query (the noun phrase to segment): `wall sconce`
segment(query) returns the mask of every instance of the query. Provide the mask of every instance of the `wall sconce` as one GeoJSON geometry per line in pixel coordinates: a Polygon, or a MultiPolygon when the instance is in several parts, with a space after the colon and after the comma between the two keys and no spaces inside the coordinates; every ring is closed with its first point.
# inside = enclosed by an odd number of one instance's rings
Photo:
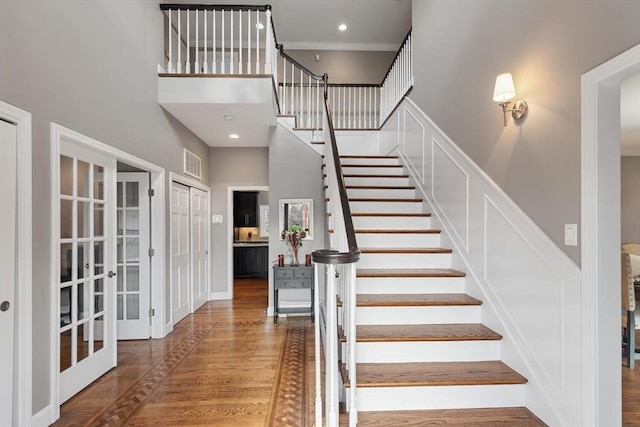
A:
{"type": "Polygon", "coordinates": [[[511,73],[503,73],[497,76],[494,90],[493,99],[502,108],[504,116],[504,126],[507,126],[507,111],[511,112],[514,120],[520,120],[524,115],[528,108],[527,103],[523,100],[516,101],[512,109],[507,108],[516,94],[512,76],[511,73]]]}

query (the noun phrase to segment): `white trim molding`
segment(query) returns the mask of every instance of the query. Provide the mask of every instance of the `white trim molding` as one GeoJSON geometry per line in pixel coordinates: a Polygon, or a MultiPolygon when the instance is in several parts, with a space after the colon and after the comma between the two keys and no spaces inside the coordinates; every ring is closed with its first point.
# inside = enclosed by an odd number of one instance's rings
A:
{"type": "Polygon", "coordinates": [[[333,43],[327,42],[312,42],[290,41],[284,41],[282,44],[286,50],[329,50],[352,51],[382,51],[397,52],[401,45],[397,43],[341,43],[337,42],[333,43]]]}
{"type": "Polygon", "coordinates": [[[18,258],[17,273],[17,315],[15,333],[18,338],[17,342],[14,370],[17,374],[17,391],[14,418],[15,424],[21,426],[30,426],[32,419],[32,271],[32,134],[32,121],[31,114],[4,102],[0,100],[0,118],[16,125],[17,131],[17,210],[17,252],[18,258]]]}
{"type": "Polygon", "coordinates": [[[454,268],[466,272],[465,292],[483,301],[482,322],[503,336],[501,347],[502,360],[527,378],[526,393],[526,406],[549,425],[567,427],[580,426],[581,371],[576,360],[580,360],[580,270],[572,260],[519,209],[517,205],[423,112],[407,97],[394,114],[399,116],[388,121],[382,130],[386,140],[397,134],[397,144],[385,140],[385,146],[398,146],[398,152],[411,180],[425,200],[425,208],[432,213],[432,228],[442,228],[442,247],[453,247],[452,263],[454,268]]]}
{"type": "Polygon", "coordinates": [[[588,72],[582,76],[581,143],[581,217],[582,313],[581,353],[582,389],[582,419],[580,425],[586,427],[603,427],[621,424],[621,403],[620,324],[620,263],[619,259],[620,245],[620,150],[619,142],[620,124],[620,82],[629,76],[640,72],[640,44],[588,72]]]}

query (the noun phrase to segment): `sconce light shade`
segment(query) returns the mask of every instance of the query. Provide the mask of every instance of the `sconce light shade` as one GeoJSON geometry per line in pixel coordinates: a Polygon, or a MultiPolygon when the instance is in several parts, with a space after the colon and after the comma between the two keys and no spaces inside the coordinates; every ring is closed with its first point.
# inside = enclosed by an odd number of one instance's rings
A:
{"type": "Polygon", "coordinates": [[[523,100],[516,101],[514,105],[515,108],[508,108],[509,104],[511,104],[511,100],[516,96],[516,92],[511,73],[503,73],[497,76],[494,90],[493,99],[502,108],[504,117],[504,126],[507,126],[507,112],[511,112],[514,120],[521,120],[524,116],[528,108],[527,103],[523,100]]]}
{"type": "Polygon", "coordinates": [[[516,94],[512,76],[511,73],[503,73],[497,76],[494,90],[493,99],[495,102],[502,103],[510,100],[515,97],[516,94]]]}

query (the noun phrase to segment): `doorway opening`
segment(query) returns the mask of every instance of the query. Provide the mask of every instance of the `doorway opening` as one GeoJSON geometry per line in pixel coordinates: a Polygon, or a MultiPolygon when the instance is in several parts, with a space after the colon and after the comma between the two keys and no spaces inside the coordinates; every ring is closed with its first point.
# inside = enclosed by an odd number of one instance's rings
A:
{"type": "Polygon", "coordinates": [[[227,202],[228,209],[227,248],[228,259],[227,278],[227,293],[229,300],[234,298],[234,278],[250,278],[263,279],[268,278],[269,262],[269,190],[268,186],[234,186],[228,187],[227,202]]]}
{"type": "Polygon", "coordinates": [[[640,44],[582,75],[582,107],[581,180],[582,184],[581,201],[582,233],[581,262],[583,291],[582,296],[582,326],[583,419],[581,425],[587,426],[608,425],[619,425],[621,421],[621,397],[619,393],[612,394],[606,391],[621,389],[620,336],[620,244],[620,84],[623,80],[640,71],[640,44]]]}

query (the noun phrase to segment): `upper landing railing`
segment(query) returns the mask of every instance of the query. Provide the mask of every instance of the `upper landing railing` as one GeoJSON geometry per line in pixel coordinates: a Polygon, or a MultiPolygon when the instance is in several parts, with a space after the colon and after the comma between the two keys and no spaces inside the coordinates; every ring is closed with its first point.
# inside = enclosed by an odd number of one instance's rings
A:
{"type": "MultiPolygon", "coordinates": [[[[271,75],[278,90],[277,94],[281,114],[296,116],[296,127],[319,130],[323,127],[324,94],[321,89],[321,77],[312,73],[285,53],[282,46],[278,44],[270,6],[160,4],[160,8],[165,14],[165,72],[171,74],[192,75],[271,75]]],[[[335,129],[379,129],[413,85],[412,35],[410,30],[402,43],[388,71],[380,84],[328,83],[327,96],[335,129]]]]}

